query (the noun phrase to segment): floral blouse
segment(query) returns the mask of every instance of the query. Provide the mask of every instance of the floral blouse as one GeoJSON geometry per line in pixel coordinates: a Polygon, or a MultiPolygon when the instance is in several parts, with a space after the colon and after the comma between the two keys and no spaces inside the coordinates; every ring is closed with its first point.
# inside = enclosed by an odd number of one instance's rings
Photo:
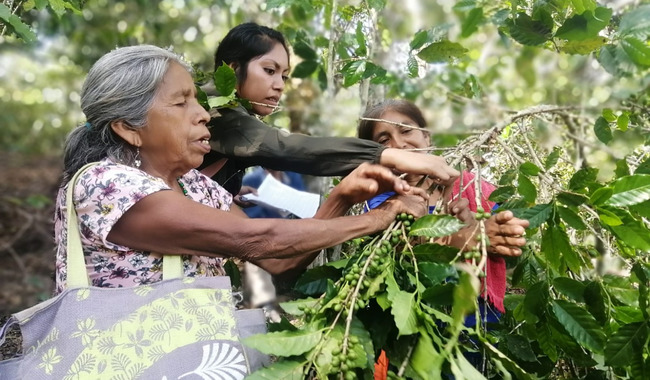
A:
{"type": "MultiPolygon", "coordinates": [[[[127,210],[144,197],[159,191],[171,189],[161,180],[133,167],[115,163],[107,158],[80,175],[75,186],[73,203],[76,209],[87,270],[92,286],[101,287],[128,287],[156,282],[162,280],[162,255],[150,252],[134,250],[108,241],[107,238],[113,226],[127,210]]],[[[179,179],[191,199],[205,205],[223,210],[228,211],[232,202],[232,195],[216,183],[196,170],[191,170],[179,179]]],[[[66,284],[66,255],[67,233],[66,186],[60,189],[57,197],[55,215],[55,238],[57,246],[56,263],[56,293],[63,291],[66,284]]],[[[190,255],[183,255],[184,276],[211,276],[226,275],[223,267],[224,259],[190,255]]]]}

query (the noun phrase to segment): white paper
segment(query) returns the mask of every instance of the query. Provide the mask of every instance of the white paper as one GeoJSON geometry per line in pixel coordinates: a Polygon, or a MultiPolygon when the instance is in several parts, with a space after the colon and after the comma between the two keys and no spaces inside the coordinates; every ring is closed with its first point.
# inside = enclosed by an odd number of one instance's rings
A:
{"type": "Polygon", "coordinates": [[[317,210],[320,202],[320,196],[316,194],[297,190],[279,181],[271,175],[267,175],[257,191],[258,195],[252,194],[248,194],[241,196],[243,200],[289,212],[301,218],[309,218],[313,217],[317,210]]]}

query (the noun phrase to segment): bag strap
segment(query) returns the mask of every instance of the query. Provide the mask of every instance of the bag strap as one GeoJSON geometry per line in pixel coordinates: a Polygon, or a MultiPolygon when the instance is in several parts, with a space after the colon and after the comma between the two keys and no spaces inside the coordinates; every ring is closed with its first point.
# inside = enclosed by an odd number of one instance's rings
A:
{"type": "MultiPolygon", "coordinates": [[[[67,217],[67,256],[66,260],[67,272],[67,287],[90,287],[89,278],[86,269],[85,259],[83,253],[81,238],[76,210],[73,202],[74,188],[78,177],[91,167],[97,165],[97,161],[85,165],[79,169],[71,179],[68,184],[66,199],[67,217]]],[[[163,279],[168,279],[181,278],[184,272],[181,257],[180,255],[163,255],[163,279]]]]}

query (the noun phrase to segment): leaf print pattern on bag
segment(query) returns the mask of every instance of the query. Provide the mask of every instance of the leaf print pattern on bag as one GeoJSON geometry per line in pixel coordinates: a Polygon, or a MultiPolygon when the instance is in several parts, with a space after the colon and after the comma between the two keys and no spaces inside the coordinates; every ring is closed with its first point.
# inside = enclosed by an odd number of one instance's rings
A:
{"type": "MultiPolygon", "coordinates": [[[[150,284],[160,281],[162,277],[162,256],[143,251],[137,251],[109,242],[107,237],[113,226],[126,211],[140,200],[153,193],[170,189],[161,179],[151,176],[140,170],[105,159],[85,172],[76,183],[74,191],[74,203],[80,222],[80,230],[86,265],[93,287],[130,287],[150,284]]],[[[204,205],[226,211],[230,209],[233,197],[215,182],[194,169],[179,178],[186,188],[191,199],[204,205]]],[[[56,292],[60,293],[65,287],[66,279],[65,253],[67,240],[66,222],[66,188],[61,188],[57,197],[55,217],[55,237],[57,235],[56,292]]],[[[188,277],[198,277],[226,275],[223,266],[223,259],[198,256],[183,256],[184,275],[188,277]]]]}

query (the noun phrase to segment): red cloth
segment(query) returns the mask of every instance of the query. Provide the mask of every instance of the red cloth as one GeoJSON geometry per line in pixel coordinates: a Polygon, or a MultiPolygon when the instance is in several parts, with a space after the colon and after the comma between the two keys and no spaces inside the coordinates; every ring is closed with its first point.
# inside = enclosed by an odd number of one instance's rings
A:
{"type": "Polygon", "coordinates": [[[375,369],[374,374],[374,380],[387,380],[387,375],[389,362],[387,358],[386,354],[384,350],[382,350],[381,353],[374,366],[375,369]]]}
{"type": "MultiPolygon", "coordinates": [[[[488,255],[485,272],[486,272],[486,280],[481,289],[481,296],[484,297],[485,293],[484,285],[487,285],[487,298],[501,313],[505,312],[503,303],[506,287],[506,267],[504,257],[493,255],[488,255]]],[[[465,189],[460,196],[469,200],[469,208],[475,213],[477,209],[475,186],[473,182],[475,175],[467,171],[463,171],[460,178],[454,183],[452,195],[455,196],[460,192],[460,184],[462,179],[463,190],[465,189]]],[[[488,201],[489,196],[497,187],[485,181],[480,182],[482,208],[486,211],[491,211],[496,203],[488,201]]]]}

